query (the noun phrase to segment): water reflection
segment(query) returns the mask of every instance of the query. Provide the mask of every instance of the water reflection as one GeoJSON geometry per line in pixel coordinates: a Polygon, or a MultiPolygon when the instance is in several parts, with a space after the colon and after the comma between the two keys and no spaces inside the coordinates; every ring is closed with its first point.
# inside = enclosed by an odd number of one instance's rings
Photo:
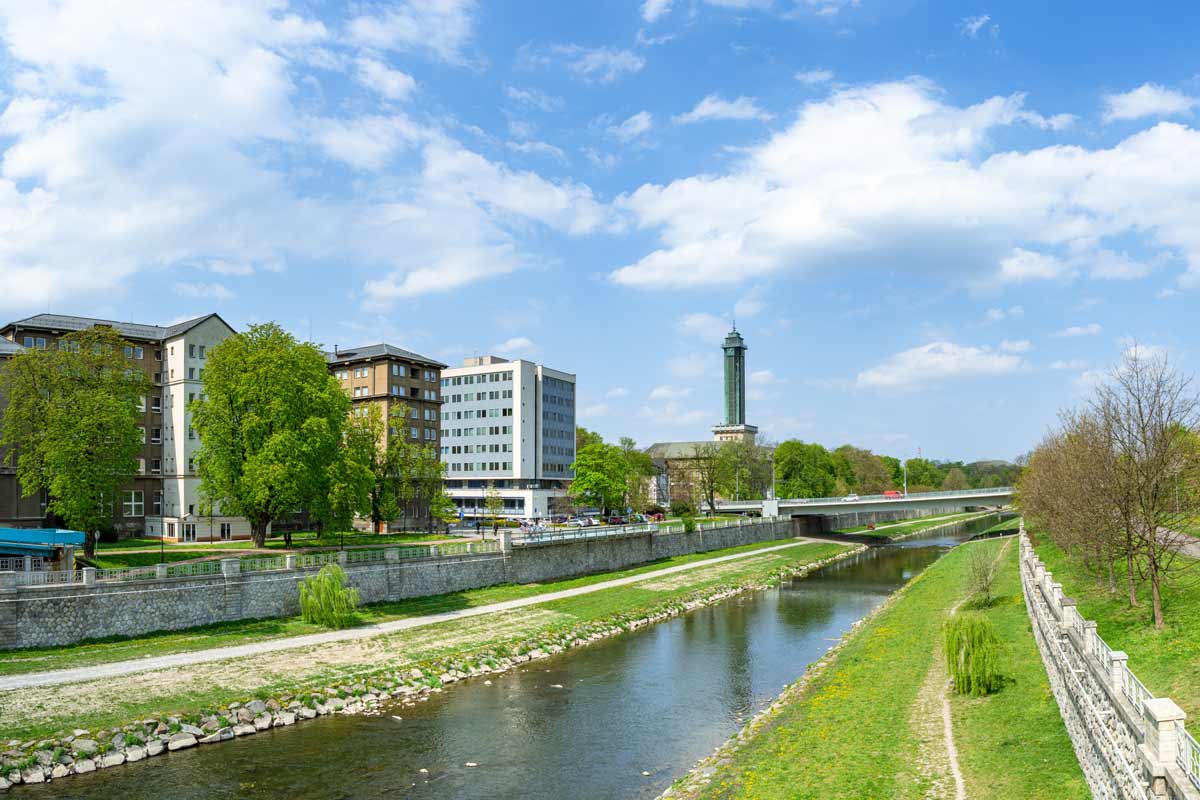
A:
{"type": "Polygon", "coordinates": [[[22,791],[29,797],[100,798],[304,798],[651,798],[728,736],[828,649],[845,630],[958,540],[940,538],[878,548],[773,590],[748,595],[492,678],[490,687],[478,679],[462,683],[412,708],[391,710],[381,717],[324,719],[208,748],[187,751],[22,791]]]}

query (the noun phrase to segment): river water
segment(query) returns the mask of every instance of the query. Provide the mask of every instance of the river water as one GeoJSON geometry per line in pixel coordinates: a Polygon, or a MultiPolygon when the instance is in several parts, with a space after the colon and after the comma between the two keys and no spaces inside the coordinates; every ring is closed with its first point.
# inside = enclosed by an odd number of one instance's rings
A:
{"type": "Polygon", "coordinates": [[[410,708],[392,707],[379,717],[331,717],[20,790],[27,797],[152,799],[229,798],[579,798],[652,798],[740,728],[858,620],[959,541],[995,520],[973,524],[963,536],[916,539],[872,550],[771,590],[749,593],[677,618],[528,664],[504,674],[464,681],[410,708]]]}

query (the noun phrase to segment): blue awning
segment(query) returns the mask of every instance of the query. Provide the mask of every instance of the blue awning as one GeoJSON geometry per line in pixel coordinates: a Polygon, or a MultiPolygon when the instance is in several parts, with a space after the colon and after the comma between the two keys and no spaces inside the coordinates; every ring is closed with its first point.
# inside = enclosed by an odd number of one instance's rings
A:
{"type": "Polygon", "coordinates": [[[34,529],[0,528],[0,545],[22,545],[43,546],[52,548],[70,545],[75,546],[82,546],[86,539],[84,532],[62,529],[34,529]]]}
{"type": "Polygon", "coordinates": [[[50,545],[7,542],[0,538],[0,555],[9,557],[16,556],[54,557],[58,546],[50,545]]]}

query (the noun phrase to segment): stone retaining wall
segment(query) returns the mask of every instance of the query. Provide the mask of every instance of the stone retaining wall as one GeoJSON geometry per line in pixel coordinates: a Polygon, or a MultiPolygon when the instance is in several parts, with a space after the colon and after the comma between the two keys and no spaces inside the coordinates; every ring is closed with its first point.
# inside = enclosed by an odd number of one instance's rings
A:
{"type": "MultiPolygon", "coordinates": [[[[317,567],[240,573],[237,560],[229,559],[223,574],[197,577],[160,578],[88,585],[28,586],[0,588],[0,649],[69,645],[87,638],[138,635],[161,630],[177,630],[218,622],[294,615],[299,612],[297,583],[317,573],[317,567]]],[[[451,593],[498,584],[539,582],[595,572],[613,571],[664,558],[792,537],[793,522],[785,518],[686,533],[637,533],[592,540],[510,546],[500,552],[344,565],[350,584],[357,588],[364,604],[451,593]]]]}
{"type": "Polygon", "coordinates": [[[1061,586],[1038,558],[1022,529],[1020,540],[1020,571],[1027,609],[1049,681],[1080,764],[1094,796],[1106,800],[1165,798],[1172,800],[1200,800],[1200,764],[1189,748],[1184,712],[1168,698],[1154,698],[1128,668],[1126,653],[1110,649],[1096,631],[1096,623],[1082,618],[1073,599],[1063,595],[1061,586]]]}

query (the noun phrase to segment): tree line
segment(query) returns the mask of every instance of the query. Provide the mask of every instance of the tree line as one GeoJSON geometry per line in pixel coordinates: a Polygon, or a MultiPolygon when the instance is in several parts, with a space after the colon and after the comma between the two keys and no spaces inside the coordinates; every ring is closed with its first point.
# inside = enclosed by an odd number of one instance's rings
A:
{"type": "MultiPolygon", "coordinates": [[[[406,441],[403,407],[385,421],[378,404],[355,406],[329,371],[324,353],[313,343],[299,342],[275,322],[253,326],[220,342],[209,351],[201,392],[188,406],[199,443],[194,465],[200,479],[201,515],[216,514],[246,517],[256,546],[263,546],[270,522],[306,510],[331,529],[346,529],[355,517],[369,518],[376,524],[394,519],[405,509],[420,505],[427,520],[453,518],[454,508],[442,487],[443,467],[436,447],[406,441]]],[[[0,370],[0,393],[8,399],[0,425],[0,447],[5,447],[5,463],[14,464],[23,495],[47,494],[47,512],[87,534],[85,553],[93,556],[97,534],[111,524],[117,492],[138,475],[138,457],[145,443],[142,423],[146,398],[153,389],[146,375],[123,358],[124,341],[110,328],[91,328],[62,337],[56,349],[22,351],[0,370]]]]}
{"type": "Polygon", "coordinates": [[[1057,424],[1033,451],[1018,486],[1017,501],[1033,533],[1046,535],[1112,593],[1122,592],[1130,608],[1140,607],[1146,599],[1139,594],[1148,583],[1150,617],[1156,629],[1164,626],[1164,595],[1196,561],[1180,557],[1200,532],[1200,400],[1190,378],[1176,371],[1165,355],[1144,352],[1134,347],[1092,391],[1083,405],[1062,412],[1057,424]]]}

